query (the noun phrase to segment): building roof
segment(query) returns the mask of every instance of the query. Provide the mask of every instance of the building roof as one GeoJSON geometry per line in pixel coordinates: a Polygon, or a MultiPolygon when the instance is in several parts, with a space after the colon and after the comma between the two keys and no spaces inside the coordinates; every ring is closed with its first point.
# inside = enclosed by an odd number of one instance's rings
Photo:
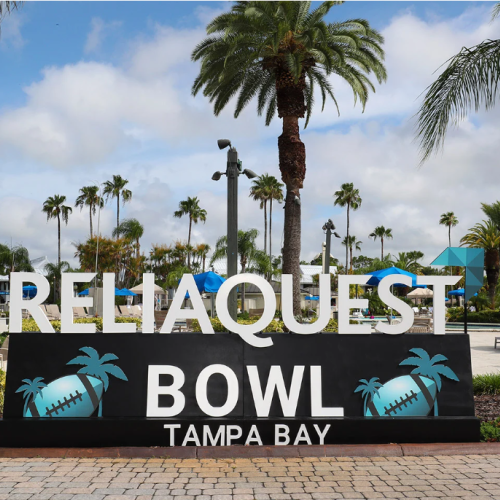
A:
{"type": "MultiPolygon", "coordinates": [[[[301,284],[306,285],[310,285],[314,284],[313,276],[322,273],[322,265],[300,265],[301,275],[301,284]]],[[[330,266],[330,273],[337,274],[337,266],[330,266]]]]}
{"type": "Polygon", "coordinates": [[[46,255],[32,260],[30,262],[36,273],[46,277],[48,273],[45,270],[45,266],[50,263],[46,255]]]}

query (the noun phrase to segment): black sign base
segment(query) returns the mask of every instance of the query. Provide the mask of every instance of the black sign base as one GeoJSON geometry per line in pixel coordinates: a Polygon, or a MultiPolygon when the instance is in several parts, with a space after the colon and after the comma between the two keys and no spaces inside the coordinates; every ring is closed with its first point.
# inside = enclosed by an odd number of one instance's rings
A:
{"type": "MultiPolygon", "coordinates": [[[[0,419],[0,447],[68,447],[157,446],[163,447],[182,445],[190,426],[195,425],[185,446],[227,445],[228,426],[233,426],[230,431],[234,437],[241,430],[241,437],[230,440],[232,445],[244,445],[254,424],[263,445],[285,444],[286,439],[282,438],[280,443],[276,442],[276,426],[288,426],[289,445],[411,443],[434,442],[479,442],[479,420],[474,417],[365,418],[359,417],[328,419],[303,419],[299,421],[291,419],[263,420],[188,419],[178,420],[145,418],[59,419],[42,420],[28,419],[0,419]],[[301,425],[305,426],[310,443],[303,438],[296,441],[301,425]],[[322,431],[330,425],[322,444],[315,429],[314,424],[322,431]],[[212,439],[220,432],[216,442],[202,441],[208,427],[212,439]],[[173,442],[170,429],[164,425],[181,425],[174,429],[173,442]]],[[[255,445],[260,444],[255,440],[249,444],[255,445]]]]}

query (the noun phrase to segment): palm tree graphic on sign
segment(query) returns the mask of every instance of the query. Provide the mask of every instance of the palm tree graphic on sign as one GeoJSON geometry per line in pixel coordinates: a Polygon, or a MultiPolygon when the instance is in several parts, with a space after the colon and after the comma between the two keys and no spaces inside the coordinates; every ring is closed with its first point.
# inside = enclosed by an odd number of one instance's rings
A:
{"type": "Polygon", "coordinates": [[[20,387],[16,390],[16,393],[23,392],[23,397],[25,401],[23,411],[23,415],[25,415],[27,411],[29,403],[35,399],[35,397],[39,395],[43,399],[42,389],[48,386],[42,381],[44,377],[37,377],[32,381],[29,379],[24,379],[23,381],[25,384],[20,387]]]}
{"type": "Polygon", "coordinates": [[[389,380],[383,384],[379,382],[379,378],[374,377],[369,380],[361,378],[360,385],[353,392],[360,392],[364,400],[364,417],[373,417],[428,416],[434,408],[434,416],[438,416],[437,396],[442,387],[441,376],[459,382],[458,378],[451,368],[439,363],[449,359],[440,353],[431,358],[425,350],[420,348],[413,348],[409,351],[417,356],[412,356],[403,360],[400,365],[416,366],[409,375],[402,375],[389,380]]]}
{"type": "Polygon", "coordinates": [[[361,395],[364,399],[364,414],[366,414],[368,399],[369,397],[372,401],[375,395],[377,395],[380,397],[378,389],[382,387],[383,384],[379,382],[379,377],[373,377],[368,381],[365,379],[358,380],[361,384],[356,388],[354,392],[361,392],[361,395]]]}
{"type": "Polygon", "coordinates": [[[79,350],[87,356],[79,355],[66,364],[71,365],[84,365],[76,374],[64,376],[54,380],[47,385],[43,381],[43,377],[38,377],[33,380],[23,379],[24,385],[18,388],[16,392],[24,392],[23,396],[25,400],[24,404],[23,417],[29,418],[78,417],[91,417],[98,407],[98,416],[102,418],[102,399],[109,386],[109,375],[125,381],[129,381],[121,368],[108,362],[119,359],[115,354],[108,353],[100,357],[97,351],[91,347],[83,347],[79,350]]]}
{"type": "MultiPolygon", "coordinates": [[[[104,385],[104,391],[107,391],[109,384],[109,379],[108,374],[125,381],[129,381],[122,369],[115,365],[106,362],[117,360],[117,356],[111,353],[104,354],[101,358],[96,350],[90,347],[84,347],[79,350],[83,352],[88,356],[78,356],[68,362],[68,365],[78,364],[79,365],[84,365],[77,373],[94,377],[102,381],[104,385]]],[[[102,417],[102,398],[99,402],[99,407],[98,416],[102,417]]]]}
{"type": "MultiPolygon", "coordinates": [[[[430,358],[429,354],[423,349],[419,348],[413,348],[409,350],[418,356],[416,357],[410,357],[402,361],[399,365],[404,365],[417,366],[411,372],[411,374],[420,375],[432,379],[436,384],[438,392],[441,392],[442,384],[441,376],[459,382],[458,378],[451,368],[441,364],[436,364],[442,361],[448,361],[448,358],[441,354],[438,354],[430,358]]],[[[434,403],[434,415],[438,417],[438,404],[436,399],[434,403]]]]}

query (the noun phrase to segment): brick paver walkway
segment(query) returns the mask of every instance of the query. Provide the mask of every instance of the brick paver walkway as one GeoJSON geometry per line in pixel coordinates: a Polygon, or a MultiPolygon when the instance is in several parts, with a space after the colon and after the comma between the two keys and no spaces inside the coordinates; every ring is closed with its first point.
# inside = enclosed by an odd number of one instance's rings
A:
{"type": "Polygon", "coordinates": [[[480,456],[344,458],[301,458],[207,459],[0,459],[0,500],[155,500],[259,500],[365,498],[421,498],[500,499],[500,455],[480,456]]]}

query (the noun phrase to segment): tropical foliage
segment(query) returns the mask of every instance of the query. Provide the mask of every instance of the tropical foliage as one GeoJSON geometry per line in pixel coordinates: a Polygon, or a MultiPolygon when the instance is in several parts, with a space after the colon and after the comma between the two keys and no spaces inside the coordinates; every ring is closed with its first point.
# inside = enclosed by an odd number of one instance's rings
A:
{"type": "Polygon", "coordinates": [[[0,274],[4,275],[13,272],[32,272],[33,268],[30,261],[28,249],[21,245],[10,247],[8,245],[0,244],[0,274]]]}
{"type": "Polygon", "coordinates": [[[111,180],[105,181],[104,185],[103,194],[106,198],[106,202],[110,199],[116,198],[117,202],[117,218],[116,229],[120,226],[119,214],[120,210],[120,198],[124,206],[126,203],[131,201],[132,197],[132,191],[124,188],[129,182],[127,179],[123,179],[120,175],[113,175],[111,180]]]}
{"type": "Polygon", "coordinates": [[[23,392],[24,403],[23,412],[23,416],[26,415],[29,403],[34,400],[36,396],[40,395],[42,398],[41,393],[43,388],[48,387],[43,381],[43,377],[36,377],[34,380],[26,379],[23,380],[24,384],[17,389],[15,393],[23,392]]]}
{"type": "Polygon", "coordinates": [[[112,235],[117,239],[120,235],[124,238],[135,242],[136,248],[136,258],[139,259],[140,257],[140,239],[144,233],[144,227],[136,218],[132,218],[123,220],[118,227],[114,229],[112,235]]]}
{"type": "Polygon", "coordinates": [[[449,245],[450,248],[451,246],[451,228],[456,226],[459,222],[457,217],[455,216],[454,212],[446,212],[448,213],[443,213],[440,218],[439,224],[444,225],[448,227],[449,245]]]}
{"type": "Polygon", "coordinates": [[[81,211],[85,206],[89,207],[90,227],[90,238],[94,237],[93,236],[93,221],[92,217],[96,214],[96,209],[104,207],[104,202],[102,198],[99,194],[99,186],[90,185],[92,186],[85,186],[80,189],[80,195],[76,199],[75,203],[75,207],[80,207],[81,211]]]}
{"type": "Polygon", "coordinates": [[[305,176],[305,147],[299,136],[299,119],[305,117],[307,125],[312,113],[316,90],[320,91],[323,107],[329,97],[337,105],[330,77],[336,75],[347,83],[364,108],[370,91],[376,90],[367,76],[373,74],[380,83],[386,79],[386,73],[383,64],[382,36],[363,19],[327,24],[325,17],[337,2],[325,2],[311,10],[311,2],[263,1],[239,1],[231,6],[231,10],[216,17],[207,27],[208,37],[198,44],[192,55],[193,60],[201,62],[200,72],[193,85],[193,95],[202,92],[213,104],[217,116],[235,96],[235,118],[255,98],[258,115],[265,113],[265,121],[268,126],[276,114],[283,120],[283,131],[278,141],[280,171],[286,187],[283,272],[294,276],[294,314],[300,313],[300,294],[299,290],[300,268],[301,213],[300,194],[305,176]]]}
{"type": "Polygon", "coordinates": [[[353,235],[348,237],[346,236],[342,241],[342,245],[348,247],[350,255],[349,263],[350,267],[350,271],[352,274],[353,270],[353,246],[357,251],[361,251],[361,246],[362,242],[357,240],[356,236],[353,235]]]}
{"type": "Polygon", "coordinates": [[[392,230],[391,228],[387,228],[387,229],[383,226],[377,226],[374,230],[369,236],[369,237],[374,239],[374,241],[378,238],[380,238],[381,244],[381,261],[385,260],[384,259],[384,239],[393,239],[392,230]]]}

